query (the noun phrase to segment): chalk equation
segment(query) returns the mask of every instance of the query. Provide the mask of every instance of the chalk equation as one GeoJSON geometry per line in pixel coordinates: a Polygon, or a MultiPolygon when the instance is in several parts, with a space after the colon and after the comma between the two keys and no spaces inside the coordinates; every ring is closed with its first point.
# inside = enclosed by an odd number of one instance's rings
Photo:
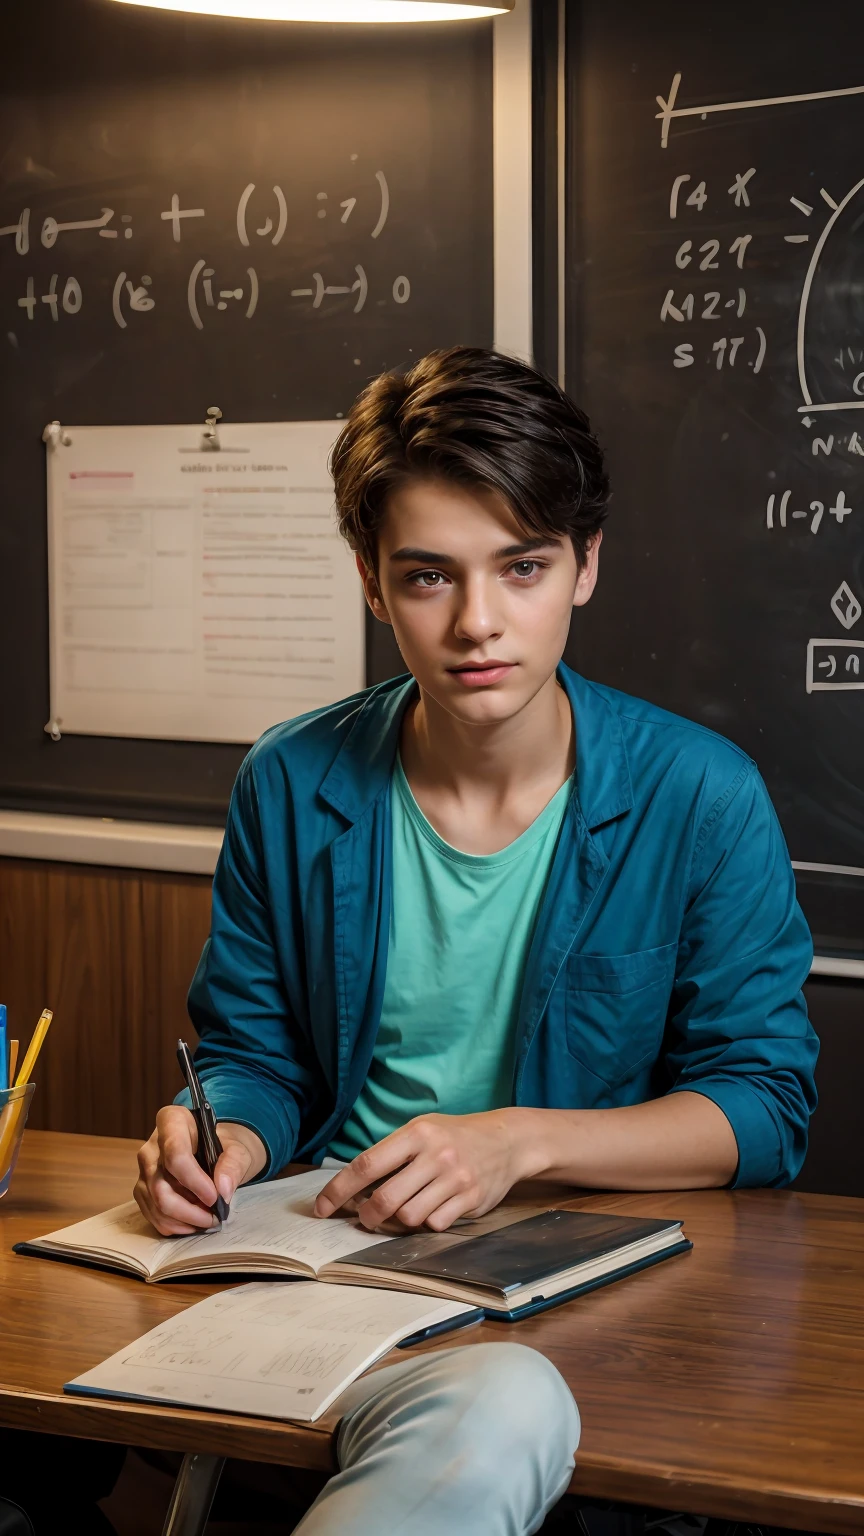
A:
{"type": "MultiPolygon", "coordinates": [[[[102,207],[100,215],[88,219],[60,222],[52,216],[47,216],[43,221],[40,234],[41,245],[46,249],[53,248],[59,236],[68,232],[95,230],[101,239],[118,239],[122,230],[110,227],[115,215],[113,208],[102,207]]],[[[16,254],[25,255],[30,251],[31,209],[25,206],[17,222],[0,227],[0,237],[13,235],[16,254]]],[[[132,215],[124,214],[120,218],[124,238],[132,239],[132,215]]]]}
{"type": "MultiPolygon", "coordinates": [[[[825,500],[814,499],[810,501],[806,509],[790,505],[794,493],[789,488],[779,493],[771,493],[767,499],[766,512],[766,525],[767,529],[786,528],[794,520],[804,520],[808,522],[810,534],[818,534],[826,511],[825,500]]],[[[842,526],[846,518],[851,516],[853,509],[846,501],[845,492],[841,489],[837,494],[834,503],[827,507],[828,517],[833,517],[838,525],[842,526]]]]}
{"type": "Polygon", "coordinates": [[[864,690],[864,670],[861,666],[861,658],[864,651],[864,641],[828,639],[809,639],[807,647],[806,676],[806,690],[808,694],[816,692],[864,690]]]}
{"type": "MultiPolygon", "coordinates": [[[[705,141],[692,133],[697,122],[726,121],[731,113],[771,109],[780,124],[785,105],[864,95],[864,86],[689,106],[681,101],[682,73],[675,72],[668,92],[656,96],[661,151],[667,151],[680,119],[690,135],[676,144],[694,162],[670,173],[663,189],[667,232],[666,281],[657,291],[657,331],[666,344],[667,365],[678,371],[698,367],[737,377],[760,375],[759,392],[774,391],[779,413],[809,433],[807,446],[792,445],[796,474],[766,467],[767,480],[775,486],[762,500],[762,528],[774,542],[798,534],[830,543],[837,537],[856,541],[859,524],[852,472],[864,456],[864,427],[841,413],[864,410],[864,348],[858,340],[858,281],[851,264],[864,218],[864,175],[838,188],[830,176],[810,171],[805,188],[792,182],[781,193],[761,164],[756,135],[749,138],[747,159],[732,148],[725,172],[698,147],[705,141]],[[847,488],[793,485],[807,459],[819,475],[841,474],[847,488]],[[779,325],[772,324],[777,298],[764,288],[765,275],[783,271],[779,325]]],[[[806,693],[864,689],[863,641],[831,638],[807,642],[806,693]]],[[[829,599],[832,619],[847,633],[862,619],[862,602],[845,579],[829,599]]]]}
{"type": "MultiPolygon", "coordinates": [[[[839,400],[814,401],[807,347],[809,313],[817,270],[842,215],[864,197],[864,178],[860,179],[838,199],[824,186],[818,190],[825,221],[817,235],[797,229],[782,234],[785,244],[803,246],[815,241],[802,281],[798,309],[796,348],[798,382],[802,402],[797,408],[807,426],[812,425],[808,414],[864,408],[864,354],[842,345],[834,360],[842,376],[839,400]]],[[[721,202],[724,194],[736,209],[752,209],[757,167],[735,172],[731,186],[710,191],[706,178],[695,182],[692,173],[678,174],[671,183],[668,207],[669,219],[676,221],[690,208],[698,215],[721,202]]],[[[743,272],[755,236],[752,229],[727,242],[715,237],[682,239],[675,250],[674,262],[678,271],[721,272],[734,268],[743,272]]],[[[660,306],[660,320],[682,322],[722,320],[722,309],[732,309],[740,319],[746,308],[746,289],[739,287],[736,296],[726,297],[720,289],[697,294],[669,288],[660,306]]],[[[817,211],[817,204],[792,195],[787,203],[795,212],[789,217],[811,219],[817,211]]],[[[698,360],[692,347],[674,349],[673,367],[686,367],[698,360]]],[[[758,373],[764,360],[766,344],[764,332],[760,331],[761,358],[750,366],[758,373]]],[[[714,347],[718,368],[725,364],[725,348],[714,347]]]]}
{"type": "MultiPolygon", "coordinates": [[[[405,306],[412,295],[412,281],[407,273],[393,270],[383,283],[373,283],[362,260],[356,261],[346,273],[346,281],[329,281],[322,271],[290,273],[268,284],[268,296],[283,296],[287,307],[305,307],[315,313],[337,308],[359,315],[368,304],[405,306]]],[[[198,255],[186,277],[186,305],[194,329],[203,330],[206,319],[234,311],[252,320],[260,305],[261,283],[257,267],[242,265],[222,273],[206,255],[198,255]]],[[[112,207],[103,207],[95,217],[61,221],[47,214],[39,227],[32,219],[32,210],[26,207],[14,223],[0,227],[0,238],[9,237],[19,258],[40,247],[50,251],[65,237],[111,240],[135,238],[131,214],[116,214],[112,207]]],[[[353,195],[340,199],[321,189],[308,211],[318,222],[330,218],[341,227],[353,222],[359,236],[377,241],[390,219],[390,187],[384,170],[375,170],[366,187],[359,184],[353,195]]],[[[279,246],[289,225],[289,204],[283,186],[260,186],[249,180],[238,197],[234,223],[238,246],[248,250],[260,243],[279,246]]],[[[85,286],[74,272],[53,272],[45,279],[29,274],[15,304],[30,323],[45,315],[54,324],[85,309],[85,286]]],[[[151,313],[160,301],[151,273],[131,270],[126,266],[117,271],[111,291],[111,312],[119,330],[129,330],[135,316],[151,313]]],[[[209,210],[186,203],[174,191],[158,214],[158,225],[176,246],[205,236],[209,210]]]]}
{"type": "Polygon", "coordinates": [[[64,313],[72,315],[80,312],[83,304],[83,294],[80,284],[74,276],[67,277],[63,282],[62,290],[58,290],[61,274],[53,273],[50,278],[47,290],[40,295],[36,295],[34,277],[28,277],[24,295],[17,300],[18,306],[26,312],[28,320],[33,320],[39,303],[47,305],[53,321],[58,322],[61,306],[64,313]]]}
{"type": "Polygon", "coordinates": [[[660,110],[655,116],[661,125],[660,132],[660,144],[663,149],[668,147],[671,124],[677,119],[697,117],[704,121],[710,116],[716,114],[725,114],[806,102],[819,101],[864,94],[864,85],[850,86],[835,89],[762,98],[741,100],[703,105],[677,106],[677,100],[683,74],[679,71],[674,74],[668,96],[664,98],[658,94],[655,98],[660,110]]]}
{"type": "Polygon", "coordinates": [[[256,270],[251,267],[246,269],[245,277],[248,282],[248,293],[243,283],[238,287],[218,288],[214,296],[213,280],[215,276],[215,269],[208,266],[205,259],[201,258],[193,266],[187,284],[187,303],[193,323],[200,330],[204,328],[198,303],[198,281],[200,277],[205,306],[225,312],[230,304],[239,301],[244,307],[245,317],[250,320],[256,312],[259,294],[259,285],[256,270]]]}
{"type": "MultiPolygon", "coordinates": [[[[192,323],[199,330],[205,329],[202,311],[213,310],[219,313],[238,307],[248,321],[252,319],[259,306],[260,286],[256,268],[250,267],[226,279],[230,286],[222,286],[215,269],[200,257],[193,265],[187,280],[187,306],[192,323]]],[[[44,292],[37,294],[34,277],[27,277],[24,292],[16,302],[29,321],[34,321],[43,304],[52,321],[59,322],[61,315],[78,315],[84,306],[83,289],[76,277],[53,273],[44,292]]],[[[121,330],[128,329],[129,315],[149,313],[157,306],[152,276],[143,273],[137,281],[123,269],[116,275],[111,298],[113,319],[121,330]]],[[[365,269],[359,264],[354,267],[355,279],[351,284],[326,284],[321,272],[311,273],[311,286],[286,289],[291,300],[309,299],[312,312],[321,309],[326,299],[354,296],[351,309],[355,315],[363,311],[369,297],[370,285],[365,269]]],[[[411,282],[405,274],[399,274],[389,287],[388,296],[396,306],[405,305],[411,298],[411,282]]]]}
{"type": "MultiPolygon", "coordinates": [[[[844,238],[843,216],[848,214],[853,235],[861,222],[864,176],[838,195],[826,186],[819,187],[818,198],[792,195],[788,198],[789,217],[796,222],[781,235],[785,243],[795,247],[813,246],[802,280],[798,305],[796,356],[801,403],[798,409],[809,426],[809,412],[833,412],[864,408],[864,367],[855,369],[853,378],[839,380],[838,399],[815,400],[807,349],[810,308],[819,267],[835,240],[844,238]],[[811,220],[822,211],[822,227],[802,225],[801,220],[811,220]]],[[[698,216],[727,206],[750,211],[757,197],[757,166],[733,172],[731,184],[711,184],[696,171],[679,173],[671,180],[668,205],[669,220],[676,221],[690,209],[698,216]]],[[[676,71],[667,96],[656,95],[661,149],[668,149],[671,126],[679,119],[700,118],[704,123],[710,116],[862,95],[864,86],[856,85],[829,90],[691,106],[678,106],[682,75],[676,71]]],[[[692,266],[702,272],[719,271],[733,259],[739,271],[744,268],[754,234],[751,229],[728,244],[715,237],[700,240],[686,239],[679,243],[674,260],[680,272],[692,266]]],[[[688,293],[683,303],[677,303],[672,289],[662,304],[661,320],[719,319],[718,307],[722,301],[719,292],[702,295],[702,311],[698,310],[699,299],[688,293]]],[[[842,346],[837,359],[841,373],[846,374],[848,364],[863,361],[842,346]]],[[[692,350],[683,356],[676,345],[672,366],[687,367],[697,360],[692,350]]]]}
{"type": "MultiPolygon", "coordinates": [[[[679,238],[673,261],[676,269],[691,279],[695,273],[719,273],[723,287],[708,287],[702,293],[689,286],[669,286],[659,305],[659,320],[665,326],[693,326],[700,330],[707,321],[708,329],[725,321],[744,320],[748,301],[747,288],[735,279],[745,268],[748,251],[754,238],[752,230],[746,230],[728,241],[705,232],[705,237],[679,238]]],[[[671,343],[671,365],[678,370],[701,364],[716,370],[749,369],[758,376],[765,362],[768,342],[764,328],[759,324],[744,328],[740,335],[727,334],[671,343]]],[[[683,172],[672,179],[668,200],[668,220],[677,221],[691,208],[697,216],[716,205],[726,213],[751,209],[751,185],[757,169],[751,166],[733,173],[731,184],[709,188],[708,180],[683,172]]]]}
{"type": "MultiPolygon", "coordinates": [[[[236,229],[239,243],[247,248],[250,244],[250,231],[255,238],[268,239],[274,247],[282,241],[288,225],[288,203],[282,187],[274,184],[269,190],[275,202],[274,216],[266,215],[260,228],[249,204],[257,191],[255,183],[248,183],[239,195],[236,214],[236,229]]],[[[115,209],[103,206],[97,216],[61,222],[49,214],[43,219],[38,239],[45,249],[53,248],[61,235],[94,231],[100,239],[133,239],[133,215],[126,213],[118,215],[120,228],[114,227],[115,209]]],[[[168,208],[159,212],[159,221],[169,228],[174,243],[179,243],[207,214],[204,207],[181,207],[180,193],[172,192],[168,208]],[[187,220],[196,222],[186,230],[187,220]]],[[[369,212],[370,226],[367,233],[377,241],[387,224],[390,213],[390,189],[384,170],[374,172],[375,206],[369,212]]],[[[31,207],[25,207],[15,222],[0,227],[0,237],[13,237],[16,254],[26,256],[31,248],[31,207]]],[[[339,222],[346,225],[359,206],[362,210],[368,201],[358,189],[358,194],[339,202],[339,222]]],[[[316,193],[317,219],[328,218],[330,195],[326,190],[316,193]]],[[[267,196],[263,191],[258,193],[259,199],[267,196]]]]}
{"type": "MultiPolygon", "coordinates": [[[[363,261],[355,261],[343,281],[329,281],[322,271],[284,273],[284,281],[268,282],[268,296],[283,294],[288,307],[304,305],[312,312],[328,312],[334,305],[359,315],[368,304],[406,306],[413,295],[410,275],[392,269],[384,284],[373,285],[363,261]]],[[[261,285],[256,265],[240,265],[222,274],[206,255],[197,255],[186,278],[186,301],[190,320],[198,331],[205,329],[205,318],[236,310],[251,321],[260,307],[261,285]]],[[[24,257],[40,248],[52,250],[73,235],[80,240],[132,240],[137,232],[131,215],[106,206],[93,216],[62,221],[50,214],[35,222],[30,207],[25,207],[16,221],[0,227],[0,239],[8,237],[17,256],[24,257]]],[[[379,169],[349,197],[339,199],[328,190],[319,190],[305,211],[318,222],[329,219],[340,227],[349,225],[362,238],[378,242],[391,218],[391,191],[385,171],[379,169]]],[[[238,196],[234,226],[238,246],[250,252],[255,245],[279,246],[289,228],[289,201],[282,185],[261,186],[249,181],[238,196]]],[[[84,284],[74,272],[57,271],[43,280],[29,273],[15,303],[29,323],[44,315],[55,323],[83,312],[84,284]]],[[[130,270],[128,263],[116,273],[110,299],[111,314],[119,330],[127,331],[134,318],[152,312],[160,302],[151,273],[130,270]]],[[[155,230],[163,230],[171,245],[206,244],[207,209],[184,202],[175,190],[152,222],[155,230]]]]}
{"type": "Polygon", "coordinates": [[[848,583],[844,580],[832,597],[830,605],[832,611],[845,630],[849,630],[857,623],[861,616],[862,610],[861,604],[848,583]]]}

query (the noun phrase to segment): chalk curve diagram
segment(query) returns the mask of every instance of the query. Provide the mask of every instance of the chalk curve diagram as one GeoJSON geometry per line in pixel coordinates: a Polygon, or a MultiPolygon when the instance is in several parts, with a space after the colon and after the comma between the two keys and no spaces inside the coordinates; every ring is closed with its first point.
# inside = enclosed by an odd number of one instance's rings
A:
{"type": "Polygon", "coordinates": [[[814,405],[807,380],[805,348],[807,313],[811,290],[819,261],[831,232],[841,215],[864,186],[863,176],[846,194],[828,218],[812,254],[802,289],[799,310],[797,334],[797,359],[799,382],[803,403],[799,410],[814,409],[836,410],[863,407],[864,400],[843,401],[824,406],[814,405]]]}

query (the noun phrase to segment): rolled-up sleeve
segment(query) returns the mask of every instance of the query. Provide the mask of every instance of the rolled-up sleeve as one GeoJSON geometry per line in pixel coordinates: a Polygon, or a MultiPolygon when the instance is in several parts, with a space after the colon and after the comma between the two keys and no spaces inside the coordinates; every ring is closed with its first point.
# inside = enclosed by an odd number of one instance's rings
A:
{"type": "MultiPolygon", "coordinates": [[[[214,878],[211,930],[188,995],[188,1010],[201,1039],[194,1059],[217,1119],[246,1125],[262,1137],[269,1161],[260,1178],[275,1175],[293,1156],[303,1113],[316,1088],[311,1049],[290,1008],[279,964],[267,891],[253,767],[248,759],[241,770],[232,798],[223,845],[214,878]]],[[[189,1104],[186,1092],[176,1102],[189,1104]]]]}
{"type": "Polygon", "coordinates": [[[696,1091],[712,1099],[725,1114],[736,1137],[739,1159],[734,1186],[783,1186],[796,1177],[806,1153],[809,1117],[816,1105],[814,1073],[819,1044],[808,1019],[801,987],[809,971],[813,951],[809,929],[797,902],[793,872],[783,836],[763,782],[752,763],[747,765],[710,807],[694,846],[687,906],[682,923],[670,1020],[666,1060],[673,1077],[672,1091],[696,1091]]]}

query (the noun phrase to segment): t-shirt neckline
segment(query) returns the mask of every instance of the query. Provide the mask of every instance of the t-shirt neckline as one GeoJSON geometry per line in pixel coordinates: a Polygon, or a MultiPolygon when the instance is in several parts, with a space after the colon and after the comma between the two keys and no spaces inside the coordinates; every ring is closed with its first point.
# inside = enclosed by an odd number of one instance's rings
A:
{"type": "Polygon", "coordinates": [[[491,854],[474,854],[457,848],[442,838],[429,821],[418,804],[405,774],[400,752],[397,750],[393,773],[393,784],[401,805],[417,829],[438,854],[450,860],[479,870],[496,868],[520,858],[545,836],[551,825],[562,818],[572,791],[575,776],[571,774],[530,825],[511,843],[491,854]]]}

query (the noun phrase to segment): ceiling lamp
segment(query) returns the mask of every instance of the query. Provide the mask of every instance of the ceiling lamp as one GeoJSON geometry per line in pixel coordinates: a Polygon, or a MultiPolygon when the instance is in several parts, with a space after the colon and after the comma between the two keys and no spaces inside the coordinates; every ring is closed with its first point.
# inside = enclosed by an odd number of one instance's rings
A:
{"type": "Polygon", "coordinates": [[[515,0],[447,0],[120,0],[120,3],[144,5],[165,10],[189,12],[205,15],[281,21],[296,21],[328,23],[410,23],[467,20],[499,15],[514,10],[515,0]]]}

